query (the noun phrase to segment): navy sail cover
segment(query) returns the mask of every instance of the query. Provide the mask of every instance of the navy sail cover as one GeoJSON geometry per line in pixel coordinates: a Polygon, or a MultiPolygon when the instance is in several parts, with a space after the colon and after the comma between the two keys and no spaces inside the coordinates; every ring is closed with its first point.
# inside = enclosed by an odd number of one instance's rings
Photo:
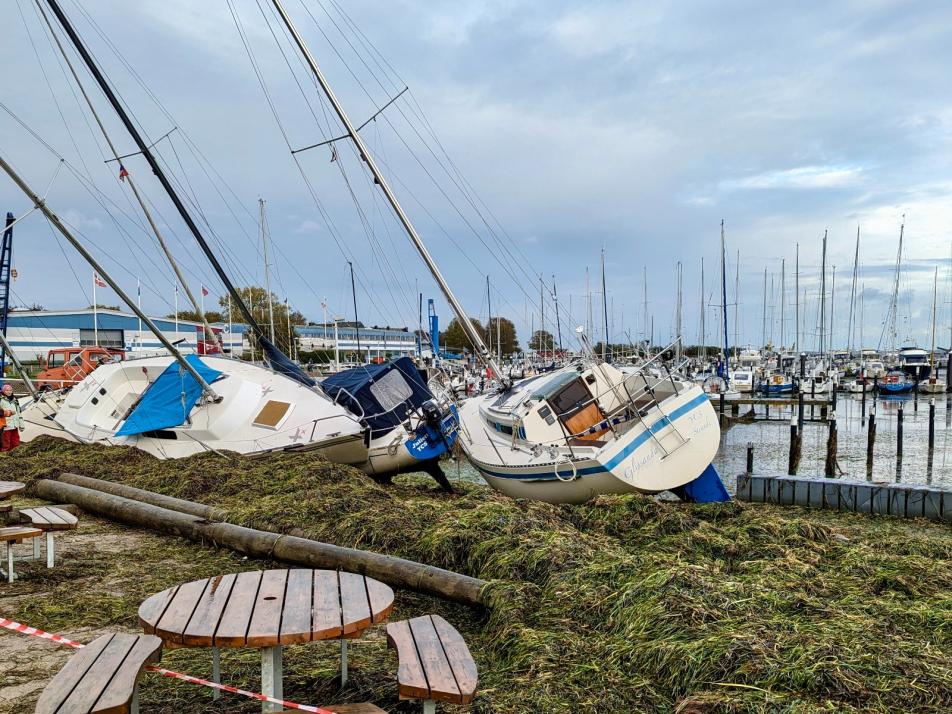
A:
{"type": "Polygon", "coordinates": [[[362,419],[363,424],[371,429],[371,433],[389,431],[404,421],[409,413],[433,397],[410,357],[402,357],[385,364],[360,366],[329,377],[322,381],[321,386],[331,398],[362,419]]]}
{"type": "MultiPolygon", "coordinates": [[[[173,361],[146,390],[141,399],[115,436],[129,436],[178,426],[186,422],[187,418],[202,392],[202,388],[195,378],[180,365],[177,361],[173,361]]],[[[184,358],[209,385],[223,373],[204,364],[197,355],[189,355],[184,358]]]]}

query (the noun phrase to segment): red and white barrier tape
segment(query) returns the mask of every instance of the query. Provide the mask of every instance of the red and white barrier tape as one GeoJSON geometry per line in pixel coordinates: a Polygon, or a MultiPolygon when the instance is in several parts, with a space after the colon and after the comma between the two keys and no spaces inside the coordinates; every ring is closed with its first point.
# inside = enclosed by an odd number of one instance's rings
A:
{"type": "MultiPolygon", "coordinates": [[[[168,677],[192,683],[201,685],[264,702],[268,702],[278,704],[284,707],[317,714],[334,714],[332,711],[314,706],[300,704],[267,696],[261,693],[257,693],[176,672],[149,664],[146,669],[168,677]]],[[[7,619],[0,617],[0,627],[23,634],[36,637],[78,649],[86,646],[82,643],[7,619]]]]}

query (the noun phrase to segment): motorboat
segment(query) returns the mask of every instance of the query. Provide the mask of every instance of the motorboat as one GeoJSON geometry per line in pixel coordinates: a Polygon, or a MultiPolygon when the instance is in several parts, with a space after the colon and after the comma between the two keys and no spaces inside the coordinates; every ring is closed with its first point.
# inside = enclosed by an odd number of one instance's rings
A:
{"type": "Polygon", "coordinates": [[[929,377],[932,371],[929,359],[929,354],[926,350],[916,347],[904,347],[899,350],[897,358],[897,366],[906,374],[915,380],[922,381],[929,377]]]}
{"type": "Polygon", "coordinates": [[[876,381],[876,391],[881,394],[886,395],[894,395],[910,393],[915,389],[916,383],[909,375],[900,370],[892,370],[884,377],[876,381]]]}
{"type": "Polygon", "coordinates": [[[779,371],[774,371],[766,376],[763,382],[758,386],[758,390],[766,396],[792,394],[795,390],[795,385],[791,377],[779,371]]]}
{"type": "Polygon", "coordinates": [[[750,370],[739,369],[732,372],[730,376],[730,383],[737,392],[746,393],[752,391],[754,386],[754,372],[750,370]]]}

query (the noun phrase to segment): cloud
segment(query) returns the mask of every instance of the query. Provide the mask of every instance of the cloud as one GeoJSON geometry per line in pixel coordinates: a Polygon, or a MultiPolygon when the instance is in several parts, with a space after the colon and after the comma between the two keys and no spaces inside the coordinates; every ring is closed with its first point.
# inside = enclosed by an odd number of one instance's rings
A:
{"type": "Polygon", "coordinates": [[[769,171],[740,178],[723,181],[720,186],[723,190],[754,189],[810,189],[839,188],[858,185],[864,170],[856,166],[804,166],[790,169],[769,171]]]}

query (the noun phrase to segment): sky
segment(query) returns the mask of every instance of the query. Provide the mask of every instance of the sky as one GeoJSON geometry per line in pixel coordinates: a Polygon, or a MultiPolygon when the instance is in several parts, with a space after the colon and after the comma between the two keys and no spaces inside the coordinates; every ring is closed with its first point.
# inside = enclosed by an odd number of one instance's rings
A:
{"type": "MultiPolygon", "coordinates": [[[[285,0],[285,5],[354,125],[372,120],[359,132],[466,312],[486,320],[488,275],[493,313],[513,318],[523,344],[541,321],[554,333],[553,277],[564,343],[573,346],[575,325],[587,325],[590,293],[593,342],[602,336],[601,256],[603,250],[610,337],[615,343],[640,339],[652,330],[656,344],[673,340],[677,326],[678,263],[682,272],[682,333],[689,344],[699,339],[702,303],[708,344],[720,340],[720,223],[725,222],[730,342],[791,345],[798,301],[801,347],[817,347],[822,238],[828,231],[826,329],[836,346],[879,346],[893,287],[900,228],[905,219],[896,340],[930,344],[933,277],[938,267],[938,344],[947,345],[952,334],[950,258],[952,254],[952,41],[952,7],[940,2],[623,2],[372,0],[285,0]],[[857,227],[861,243],[852,329],[850,311],[857,227]],[[797,245],[800,297],[794,296],[797,245]]],[[[420,294],[433,299],[443,325],[452,317],[448,304],[347,139],[291,155],[292,150],[342,135],[341,127],[265,0],[141,0],[137,2],[59,0],[178,187],[237,284],[264,282],[258,199],[265,198],[273,291],[315,321],[355,314],[348,261],[354,265],[358,317],[365,323],[417,326],[420,294]]],[[[0,153],[101,258],[107,270],[154,315],[171,313],[176,300],[171,276],[84,103],[31,0],[5,4],[0,153]]],[[[14,302],[62,309],[90,304],[91,270],[35,213],[16,226],[14,302]]],[[[141,187],[194,290],[206,285],[209,308],[224,292],[140,155],[122,161],[141,187]]],[[[135,148],[73,52],[69,55],[121,154],[135,148]]],[[[1,178],[1,202],[18,217],[31,206],[11,181],[1,178]]],[[[107,288],[97,300],[119,302],[107,288]]]]}

